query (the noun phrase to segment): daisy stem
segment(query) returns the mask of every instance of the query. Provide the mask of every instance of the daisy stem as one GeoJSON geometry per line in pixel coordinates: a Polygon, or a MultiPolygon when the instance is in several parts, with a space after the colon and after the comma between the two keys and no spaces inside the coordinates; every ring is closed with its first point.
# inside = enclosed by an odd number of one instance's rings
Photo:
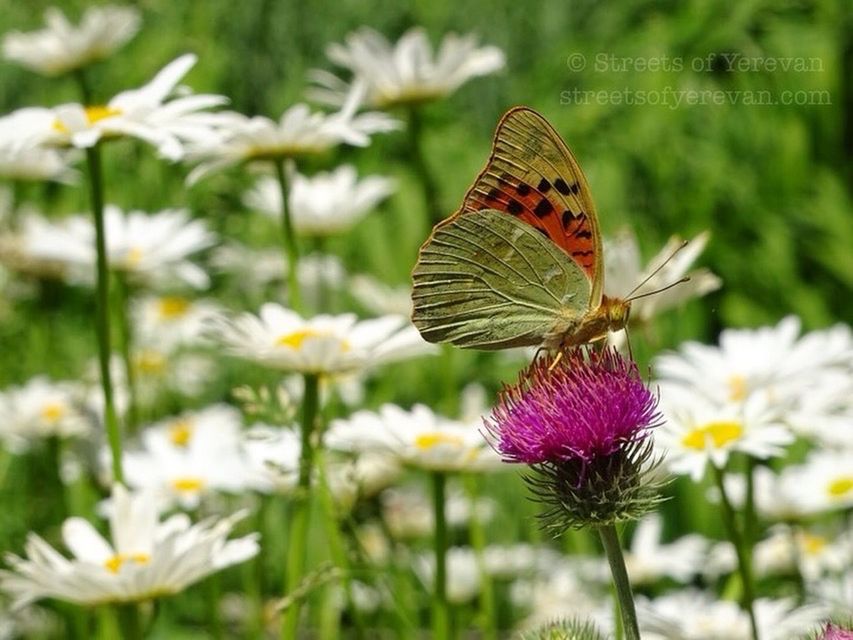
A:
{"type": "MultiPolygon", "coordinates": [[[[304,574],[311,503],[311,482],[315,456],[314,443],[315,424],[319,405],[319,380],[317,374],[305,374],[304,379],[305,386],[302,407],[301,434],[301,448],[299,466],[298,483],[291,511],[285,586],[285,597],[299,586],[304,574]]],[[[283,640],[296,640],[301,606],[301,600],[296,598],[284,613],[281,636],[283,640]]]]}
{"type": "Polygon", "coordinates": [[[435,523],[434,542],[435,565],[432,616],[432,639],[437,640],[447,640],[450,636],[450,623],[448,603],[446,594],[447,576],[446,554],[447,550],[447,528],[445,507],[446,497],[446,476],[442,471],[431,472],[433,506],[435,523]]]}
{"type": "Polygon", "coordinates": [[[132,357],[133,351],[133,335],[129,312],[130,288],[126,275],[117,271],[115,275],[116,286],[116,311],[118,318],[120,349],[124,366],[128,390],[128,405],[125,420],[125,426],[130,433],[134,433],[139,425],[139,417],[138,396],[135,370],[132,357]]]}
{"type": "Polygon", "coordinates": [[[614,525],[608,525],[597,528],[609,564],[619,607],[626,640],[640,640],[640,635],[632,591],[617,531],[614,525]]]}
{"type": "Polygon", "coordinates": [[[141,640],[144,636],[140,617],[139,606],[135,603],[129,603],[118,606],[118,618],[121,636],[125,640],[141,640]]]}
{"type": "Polygon", "coordinates": [[[753,546],[757,538],[757,516],[755,502],[755,471],[756,463],[755,459],[751,457],[747,457],[744,471],[746,492],[744,507],[744,540],[747,550],[750,554],[753,546]]]}
{"type": "Polygon", "coordinates": [[[90,86],[84,70],[81,67],[74,71],[74,76],[77,83],[84,106],[92,106],[92,94],[90,86]]]}
{"type": "Polygon", "coordinates": [[[476,476],[470,474],[466,479],[466,487],[471,506],[470,525],[470,540],[475,553],[482,586],[481,593],[479,614],[483,640],[497,640],[497,631],[495,623],[495,613],[494,590],[491,578],[486,570],[484,556],[486,545],[486,536],[484,527],[477,510],[478,489],[476,476]]]}
{"type": "Polygon", "coordinates": [[[104,418],[112,460],[112,469],[114,480],[123,484],[124,480],[122,464],[121,432],[114,404],[113,389],[110,367],[111,346],[109,308],[109,274],[107,262],[104,219],[103,182],[100,151],[99,145],[95,145],[86,149],[91,204],[95,223],[97,264],[96,275],[96,330],[98,342],[98,352],[101,381],[104,398],[104,418]]]}
{"type": "Polygon", "coordinates": [[[346,545],[342,535],[333,495],[330,489],[326,472],[326,462],[322,450],[317,452],[318,462],[317,466],[319,474],[319,495],[324,517],[330,554],[334,563],[342,573],[342,581],[347,604],[353,617],[355,638],[359,640],[366,638],[364,622],[361,612],[356,605],[354,596],[351,563],[346,545]]]}
{"type": "Polygon", "coordinates": [[[421,186],[430,225],[434,224],[444,217],[440,204],[437,182],[429,169],[423,147],[423,128],[421,114],[418,106],[411,106],[408,112],[408,125],[410,161],[421,186]]]}
{"type": "Polygon", "coordinates": [[[276,175],[279,184],[282,203],[282,224],[284,257],[289,270],[287,274],[289,302],[290,307],[297,312],[301,312],[301,295],[298,278],[298,261],[299,257],[298,248],[292,222],[290,207],[289,194],[290,189],[284,159],[276,159],[274,163],[276,175]]]}
{"type": "Polygon", "coordinates": [[[759,640],[759,634],[753,607],[753,585],[751,572],[750,555],[744,543],[743,537],[737,526],[735,518],[735,513],[724,486],[724,471],[714,466],[714,475],[720,495],[724,523],[731,541],[735,548],[738,562],[738,568],[741,579],[743,592],[743,607],[749,616],[753,640],[759,640]]]}

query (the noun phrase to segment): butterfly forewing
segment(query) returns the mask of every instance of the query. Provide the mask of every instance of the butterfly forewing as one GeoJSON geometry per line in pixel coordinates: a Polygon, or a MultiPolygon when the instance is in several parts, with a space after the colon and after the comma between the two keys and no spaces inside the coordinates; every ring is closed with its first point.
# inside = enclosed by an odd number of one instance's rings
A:
{"type": "Polygon", "coordinates": [[[541,344],[544,336],[565,330],[589,309],[590,284],[585,273],[552,242],[526,223],[499,211],[486,209],[457,216],[439,224],[421,250],[413,275],[413,321],[425,339],[432,342],[449,342],[464,347],[483,349],[498,349],[541,344]]]}
{"type": "Polygon", "coordinates": [[[589,308],[595,308],[600,303],[603,285],[602,249],[597,217],[587,181],[575,158],[557,133],[543,117],[526,107],[516,107],[504,116],[498,126],[490,159],[466,196],[460,214],[490,208],[507,213],[536,229],[564,251],[583,271],[590,283],[589,308]]]}

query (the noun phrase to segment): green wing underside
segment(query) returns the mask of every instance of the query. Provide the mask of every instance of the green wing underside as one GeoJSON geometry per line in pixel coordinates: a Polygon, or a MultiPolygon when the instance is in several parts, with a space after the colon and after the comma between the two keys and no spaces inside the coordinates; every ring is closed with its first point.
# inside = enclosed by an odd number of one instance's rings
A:
{"type": "Polygon", "coordinates": [[[413,321],[425,339],[431,342],[449,342],[462,347],[490,350],[541,344],[545,336],[563,327],[567,328],[589,309],[590,284],[581,269],[552,242],[531,226],[497,210],[486,209],[461,215],[437,227],[432,236],[422,248],[413,273],[413,321]]]}

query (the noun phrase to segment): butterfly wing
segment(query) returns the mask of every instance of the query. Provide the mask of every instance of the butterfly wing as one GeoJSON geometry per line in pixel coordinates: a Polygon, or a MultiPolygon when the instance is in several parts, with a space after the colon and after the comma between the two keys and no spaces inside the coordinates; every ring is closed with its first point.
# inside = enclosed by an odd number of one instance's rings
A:
{"type": "Polygon", "coordinates": [[[597,215],[587,180],[573,155],[556,131],[541,115],[526,107],[516,107],[505,114],[498,125],[490,158],[466,196],[459,214],[486,209],[495,209],[509,214],[542,232],[580,267],[590,283],[589,309],[598,308],[603,290],[603,269],[602,244],[597,215]]]}
{"type": "Polygon", "coordinates": [[[438,225],[421,249],[413,274],[413,321],[425,339],[431,342],[449,342],[462,347],[488,350],[541,344],[546,336],[566,332],[589,308],[590,283],[585,273],[552,242],[533,227],[499,211],[487,209],[453,217],[438,225]]]}

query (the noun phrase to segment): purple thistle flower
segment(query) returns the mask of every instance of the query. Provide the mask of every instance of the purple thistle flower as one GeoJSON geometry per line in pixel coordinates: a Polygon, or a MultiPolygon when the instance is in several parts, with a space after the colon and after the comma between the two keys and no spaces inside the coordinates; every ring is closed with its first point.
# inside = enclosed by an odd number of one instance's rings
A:
{"type": "Polygon", "coordinates": [[[502,391],[497,405],[485,423],[488,435],[505,461],[527,463],[535,473],[525,477],[534,494],[548,508],[539,516],[545,525],[559,535],[567,528],[608,526],[620,521],[638,518],[658,505],[660,482],[650,475],[658,464],[652,457],[651,429],[661,424],[657,396],[646,387],[635,364],[611,348],[598,352],[583,347],[561,351],[556,358],[546,355],[538,358],[520,374],[518,383],[502,391]]]}
{"type": "Polygon", "coordinates": [[[817,639],[818,640],[853,640],[853,631],[837,626],[829,622],[817,639]]]}
{"type": "Polygon", "coordinates": [[[564,352],[556,364],[548,357],[537,358],[521,375],[516,386],[505,388],[487,426],[487,430],[497,442],[497,449],[506,461],[531,464],[576,461],[588,464],[597,458],[609,456],[629,444],[647,438],[650,429],[662,422],[657,407],[657,398],[644,384],[634,363],[624,359],[616,350],[608,349],[599,352],[576,349],[564,352]]]}

